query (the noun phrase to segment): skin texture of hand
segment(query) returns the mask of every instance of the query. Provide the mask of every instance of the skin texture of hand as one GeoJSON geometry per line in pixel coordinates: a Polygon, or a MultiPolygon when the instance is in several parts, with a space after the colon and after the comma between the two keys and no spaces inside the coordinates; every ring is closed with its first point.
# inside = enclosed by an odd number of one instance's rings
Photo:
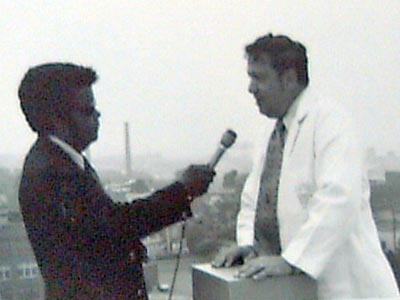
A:
{"type": "Polygon", "coordinates": [[[212,266],[216,268],[220,268],[225,267],[227,268],[238,264],[242,264],[248,259],[255,257],[255,252],[251,246],[241,246],[235,245],[228,248],[221,248],[216,256],[212,262],[212,266]]]}
{"type": "Polygon", "coordinates": [[[185,186],[190,196],[194,198],[202,195],[207,192],[209,186],[213,180],[215,175],[215,171],[206,165],[190,165],[183,173],[180,180],[185,186]]]}
{"type": "Polygon", "coordinates": [[[271,276],[279,276],[292,274],[292,267],[280,256],[260,256],[246,262],[246,264],[241,267],[238,272],[237,277],[242,278],[251,278],[255,280],[261,280],[271,276]]]}

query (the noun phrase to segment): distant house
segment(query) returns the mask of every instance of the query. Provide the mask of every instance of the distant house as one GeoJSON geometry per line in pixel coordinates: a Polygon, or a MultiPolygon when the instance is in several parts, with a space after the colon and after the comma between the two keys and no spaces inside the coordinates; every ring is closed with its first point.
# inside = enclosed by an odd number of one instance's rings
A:
{"type": "Polygon", "coordinates": [[[0,300],[40,300],[44,299],[44,293],[43,282],[32,250],[22,222],[8,222],[0,227],[0,300]]]}

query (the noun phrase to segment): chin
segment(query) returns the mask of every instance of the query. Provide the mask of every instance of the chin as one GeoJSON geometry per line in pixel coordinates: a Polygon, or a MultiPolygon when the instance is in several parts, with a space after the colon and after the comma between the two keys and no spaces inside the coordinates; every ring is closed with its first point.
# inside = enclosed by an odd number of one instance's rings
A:
{"type": "Polygon", "coordinates": [[[258,106],[259,113],[263,115],[268,116],[269,112],[268,114],[268,111],[265,110],[260,106],[258,106]]]}
{"type": "Polygon", "coordinates": [[[269,118],[277,119],[281,117],[280,115],[272,112],[262,112],[260,113],[269,118]]]}
{"type": "Polygon", "coordinates": [[[97,135],[98,134],[94,135],[84,143],[83,149],[87,149],[92,143],[96,141],[98,137],[97,135]]]}
{"type": "Polygon", "coordinates": [[[259,109],[260,114],[261,114],[268,117],[273,117],[273,115],[270,111],[266,110],[263,110],[260,106],[259,109]]]}
{"type": "Polygon", "coordinates": [[[97,141],[98,137],[97,133],[96,135],[92,137],[89,143],[88,142],[89,145],[96,141],[97,141]]]}

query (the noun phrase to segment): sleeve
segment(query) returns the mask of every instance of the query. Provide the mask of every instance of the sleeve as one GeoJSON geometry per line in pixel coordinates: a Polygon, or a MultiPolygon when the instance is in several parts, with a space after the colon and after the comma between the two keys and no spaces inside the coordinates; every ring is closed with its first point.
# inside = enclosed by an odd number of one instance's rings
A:
{"type": "Polygon", "coordinates": [[[246,183],[241,196],[240,209],[237,219],[236,238],[238,246],[246,246],[254,244],[254,224],[256,208],[257,203],[256,199],[256,195],[251,191],[251,187],[253,183],[254,177],[250,174],[246,181],[246,183]]]}
{"type": "Polygon", "coordinates": [[[132,204],[117,208],[117,212],[119,212],[125,217],[138,229],[138,234],[141,238],[162,229],[167,226],[182,220],[184,216],[190,217],[192,214],[190,206],[190,199],[183,184],[179,182],[176,182],[156,192],[147,198],[133,200],[132,204]]]}
{"type": "Polygon", "coordinates": [[[182,219],[183,212],[191,217],[190,201],[184,186],[180,183],[175,183],[158,191],[146,198],[133,200],[132,203],[116,203],[105,193],[100,185],[90,178],[90,179],[72,175],[73,178],[64,175],[62,180],[55,189],[56,198],[58,202],[64,203],[66,212],[69,212],[72,223],[88,236],[98,237],[100,239],[107,238],[113,240],[136,240],[144,237],[182,219]]]}
{"type": "Polygon", "coordinates": [[[314,177],[316,189],[309,203],[308,210],[308,219],[288,245],[282,255],[289,263],[302,270],[314,278],[317,279],[335,252],[346,240],[354,227],[354,223],[360,210],[362,195],[362,153],[354,125],[351,120],[351,116],[342,111],[331,110],[328,112],[319,114],[316,118],[314,132],[314,177]]]}

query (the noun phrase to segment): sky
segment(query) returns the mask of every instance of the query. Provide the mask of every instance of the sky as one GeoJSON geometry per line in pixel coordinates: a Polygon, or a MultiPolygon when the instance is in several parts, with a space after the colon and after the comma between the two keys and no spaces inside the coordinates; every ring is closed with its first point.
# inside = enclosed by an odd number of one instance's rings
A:
{"type": "Polygon", "coordinates": [[[36,138],[26,123],[19,107],[17,91],[20,80],[29,67],[48,62],[70,62],[93,67],[100,77],[94,88],[98,108],[102,113],[99,139],[91,148],[91,154],[94,159],[104,156],[124,155],[124,122],[130,122],[132,160],[141,155],[160,155],[170,159],[183,158],[202,160],[212,155],[223,132],[229,127],[238,133],[237,142],[230,151],[234,155],[249,155],[260,127],[265,123],[272,127],[272,122],[259,114],[254,99],[247,91],[249,80],[246,73],[245,46],[266,33],[285,34],[307,46],[310,65],[311,87],[321,95],[341,101],[352,111],[366,147],[374,147],[381,153],[392,151],[400,153],[400,104],[400,86],[399,81],[400,59],[400,0],[327,0],[321,1],[301,0],[254,0],[232,1],[215,0],[121,1],[117,0],[71,1],[42,1],[0,0],[0,54],[0,95],[1,99],[0,122],[0,154],[12,154],[22,158],[36,138]]]}

